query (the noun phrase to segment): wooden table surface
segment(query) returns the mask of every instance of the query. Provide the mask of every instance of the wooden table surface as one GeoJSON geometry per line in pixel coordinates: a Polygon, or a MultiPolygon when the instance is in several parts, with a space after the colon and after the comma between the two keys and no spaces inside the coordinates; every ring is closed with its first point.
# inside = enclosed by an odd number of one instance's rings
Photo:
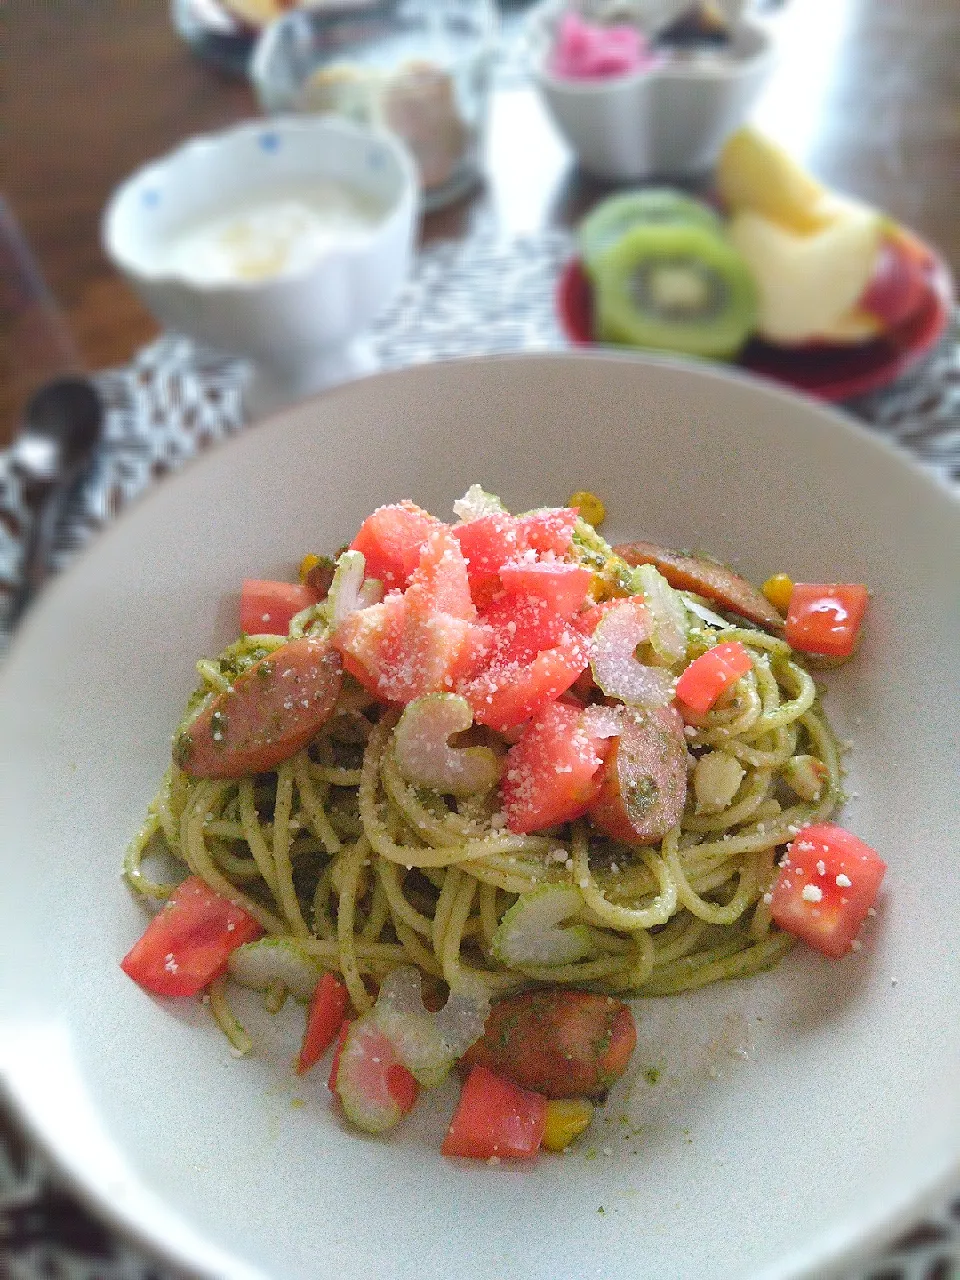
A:
{"type": "MultiPolygon", "coordinates": [[[[154,322],[105,258],[99,243],[99,216],[112,189],[130,170],[196,132],[214,130],[258,112],[249,86],[198,61],[174,33],[164,0],[59,0],[57,4],[17,3],[5,10],[6,78],[0,146],[1,190],[38,262],[61,319],[60,341],[47,348],[25,333],[6,297],[0,311],[5,339],[0,377],[0,446],[10,440],[18,408],[28,391],[70,358],[92,370],[125,362],[158,331],[154,322]]],[[[935,244],[956,272],[960,269],[960,9],[958,0],[792,0],[775,20],[781,29],[781,62],[753,118],[827,183],[884,208],[935,244]]],[[[493,218],[506,235],[572,222],[603,189],[579,173],[531,87],[522,85],[495,93],[488,140],[488,183],[475,197],[425,220],[424,239],[466,236],[479,219],[493,218]]]]}

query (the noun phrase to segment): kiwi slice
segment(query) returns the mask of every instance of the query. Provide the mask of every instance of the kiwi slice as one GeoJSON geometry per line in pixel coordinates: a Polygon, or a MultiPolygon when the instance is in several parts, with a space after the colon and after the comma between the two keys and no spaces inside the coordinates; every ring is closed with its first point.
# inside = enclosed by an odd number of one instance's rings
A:
{"type": "Polygon", "coordinates": [[[720,359],[734,357],[756,326],[757,296],[753,277],[743,258],[719,233],[699,226],[675,224],[636,227],[624,234],[598,261],[593,273],[596,336],[600,341],[720,359]]]}
{"type": "Polygon", "coordinates": [[[603,253],[617,243],[624,233],[637,226],[684,224],[699,226],[716,231],[721,230],[721,219],[711,208],[683,192],[668,188],[652,188],[615,195],[601,202],[583,221],[579,230],[579,245],[581,257],[589,272],[603,253]]]}

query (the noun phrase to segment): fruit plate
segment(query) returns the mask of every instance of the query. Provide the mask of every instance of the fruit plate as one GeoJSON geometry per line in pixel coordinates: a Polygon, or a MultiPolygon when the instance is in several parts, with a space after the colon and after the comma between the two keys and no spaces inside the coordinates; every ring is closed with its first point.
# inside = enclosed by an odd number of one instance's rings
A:
{"type": "Polygon", "coordinates": [[[361,380],[280,414],[205,454],[131,508],[47,592],[16,636],[0,673],[0,1076],[25,1122],[102,1211],[191,1275],[285,1280],[332,1275],[389,1280],[749,1280],[821,1280],[882,1245],[960,1184],[960,878],[943,872],[960,859],[956,812],[955,567],[960,558],[960,503],[894,448],[827,408],[729,368],[602,351],[435,363],[361,380]],[[875,590],[862,646],[850,665],[824,674],[828,714],[851,747],[844,821],[890,862],[886,889],[859,951],[834,965],[797,946],[777,968],[751,978],[638,1005],[640,1041],[633,1068],[579,1150],[522,1168],[445,1161],[438,1150],[457,1090],[434,1090],[388,1140],[349,1135],[331,1111],[323,1066],[297,1079],[290,1068],[304,1019],[291,1000],[272,1018],[257,997],[237,1009],[256,1042],[256,1054],[239,1062],[199,1001],[150,999],[118,967],[146,919],[119,877],[120,861],[170,755],[170,736],[195,677],[195,660],[234,637],[239,580],[293,575],[304,551],[338,547],[376,506],[407,496],[443,516],[471,481],[482,482],[518,511],[590,488],[607,501],[605,532],[709,549],[756,581],[781,568],[799,578],[865,581],[875,590]]]}
{"type": "MultiPolygon", "coordinates": [[[[915,367],[936,347],[948,326],[954,295],[953,279],[945,261],[929,246],[923,246],[926,252],[927,294],[917,311],[879,339],[855,346],[814,344],[791,350],[755,339],[746,345],[737,366],[828,402],[840,402],[886,387],[915,367]]],[[[578,257],[564,268],[556,288],[556,308],[563,333],[574,346],[597,346],[593,337],[591,284],[578,257]]]]}

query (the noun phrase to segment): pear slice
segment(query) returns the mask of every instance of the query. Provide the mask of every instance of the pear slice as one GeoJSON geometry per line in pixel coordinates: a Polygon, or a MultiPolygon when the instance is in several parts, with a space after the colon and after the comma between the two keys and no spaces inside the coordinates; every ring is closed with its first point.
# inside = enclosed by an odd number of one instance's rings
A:
{"type": "Polygon", "coordinates": [[[818,232],[801,236],[750,210],[737,213],[729,225],[728,238],[750,268],[759,292],[758,330],[763,337],[780,344],[795,345],[826,334],[857,304],[873,274],[883,231],[883,219],[876,212],[858,204],[831,200],[834,220],[818,232]]]}
{"type": "Polygon", "coordinates": [[[826,189],[802,168],[780,147],[750,126],[744,126],[729,136],[721,152],[716,173],[716,185],[729,213],[751,210],[791,230],[802,233],[817,230],[830,220],[830,212],[823,206],[828,197],[826,189]]]}

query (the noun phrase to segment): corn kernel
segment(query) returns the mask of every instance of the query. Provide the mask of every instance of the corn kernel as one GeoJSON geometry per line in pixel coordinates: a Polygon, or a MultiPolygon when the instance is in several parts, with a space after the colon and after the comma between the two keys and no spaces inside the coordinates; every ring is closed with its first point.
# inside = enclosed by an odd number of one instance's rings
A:
{"type": "Polygon", "coordinates": [[[599,527],[605,519],[605,506],[599,497],[588,491],[578,491],[570,496],[567,505],[579,509],[579,515],[589,524],[595,528],[599,527]]]}
{"type": "Polygon", "coordinates": [[[787,611],[794,585],[792,580],[786,573],[779,573],[772,576],[765,581],[762,588],[763,594],[772,605],[783,613],[787,611]]]}
{"type": "Polygon", "coordinates": [[[320,557],[312,553],[307,553],[303,558],[299,567],[299,579],[301,583],[305,583],[308,575],[312,569],[316,567],[320,562],[320,557]]]}
{"type": "Polygon", "coordinates": [[[561,1152],[589,1126],[593,1116],[593,1105],[588,1099],[552,1099],[548,1101],[546,1111],[546,1122],[541,1146],[550,1151],[561,1152]]]}

